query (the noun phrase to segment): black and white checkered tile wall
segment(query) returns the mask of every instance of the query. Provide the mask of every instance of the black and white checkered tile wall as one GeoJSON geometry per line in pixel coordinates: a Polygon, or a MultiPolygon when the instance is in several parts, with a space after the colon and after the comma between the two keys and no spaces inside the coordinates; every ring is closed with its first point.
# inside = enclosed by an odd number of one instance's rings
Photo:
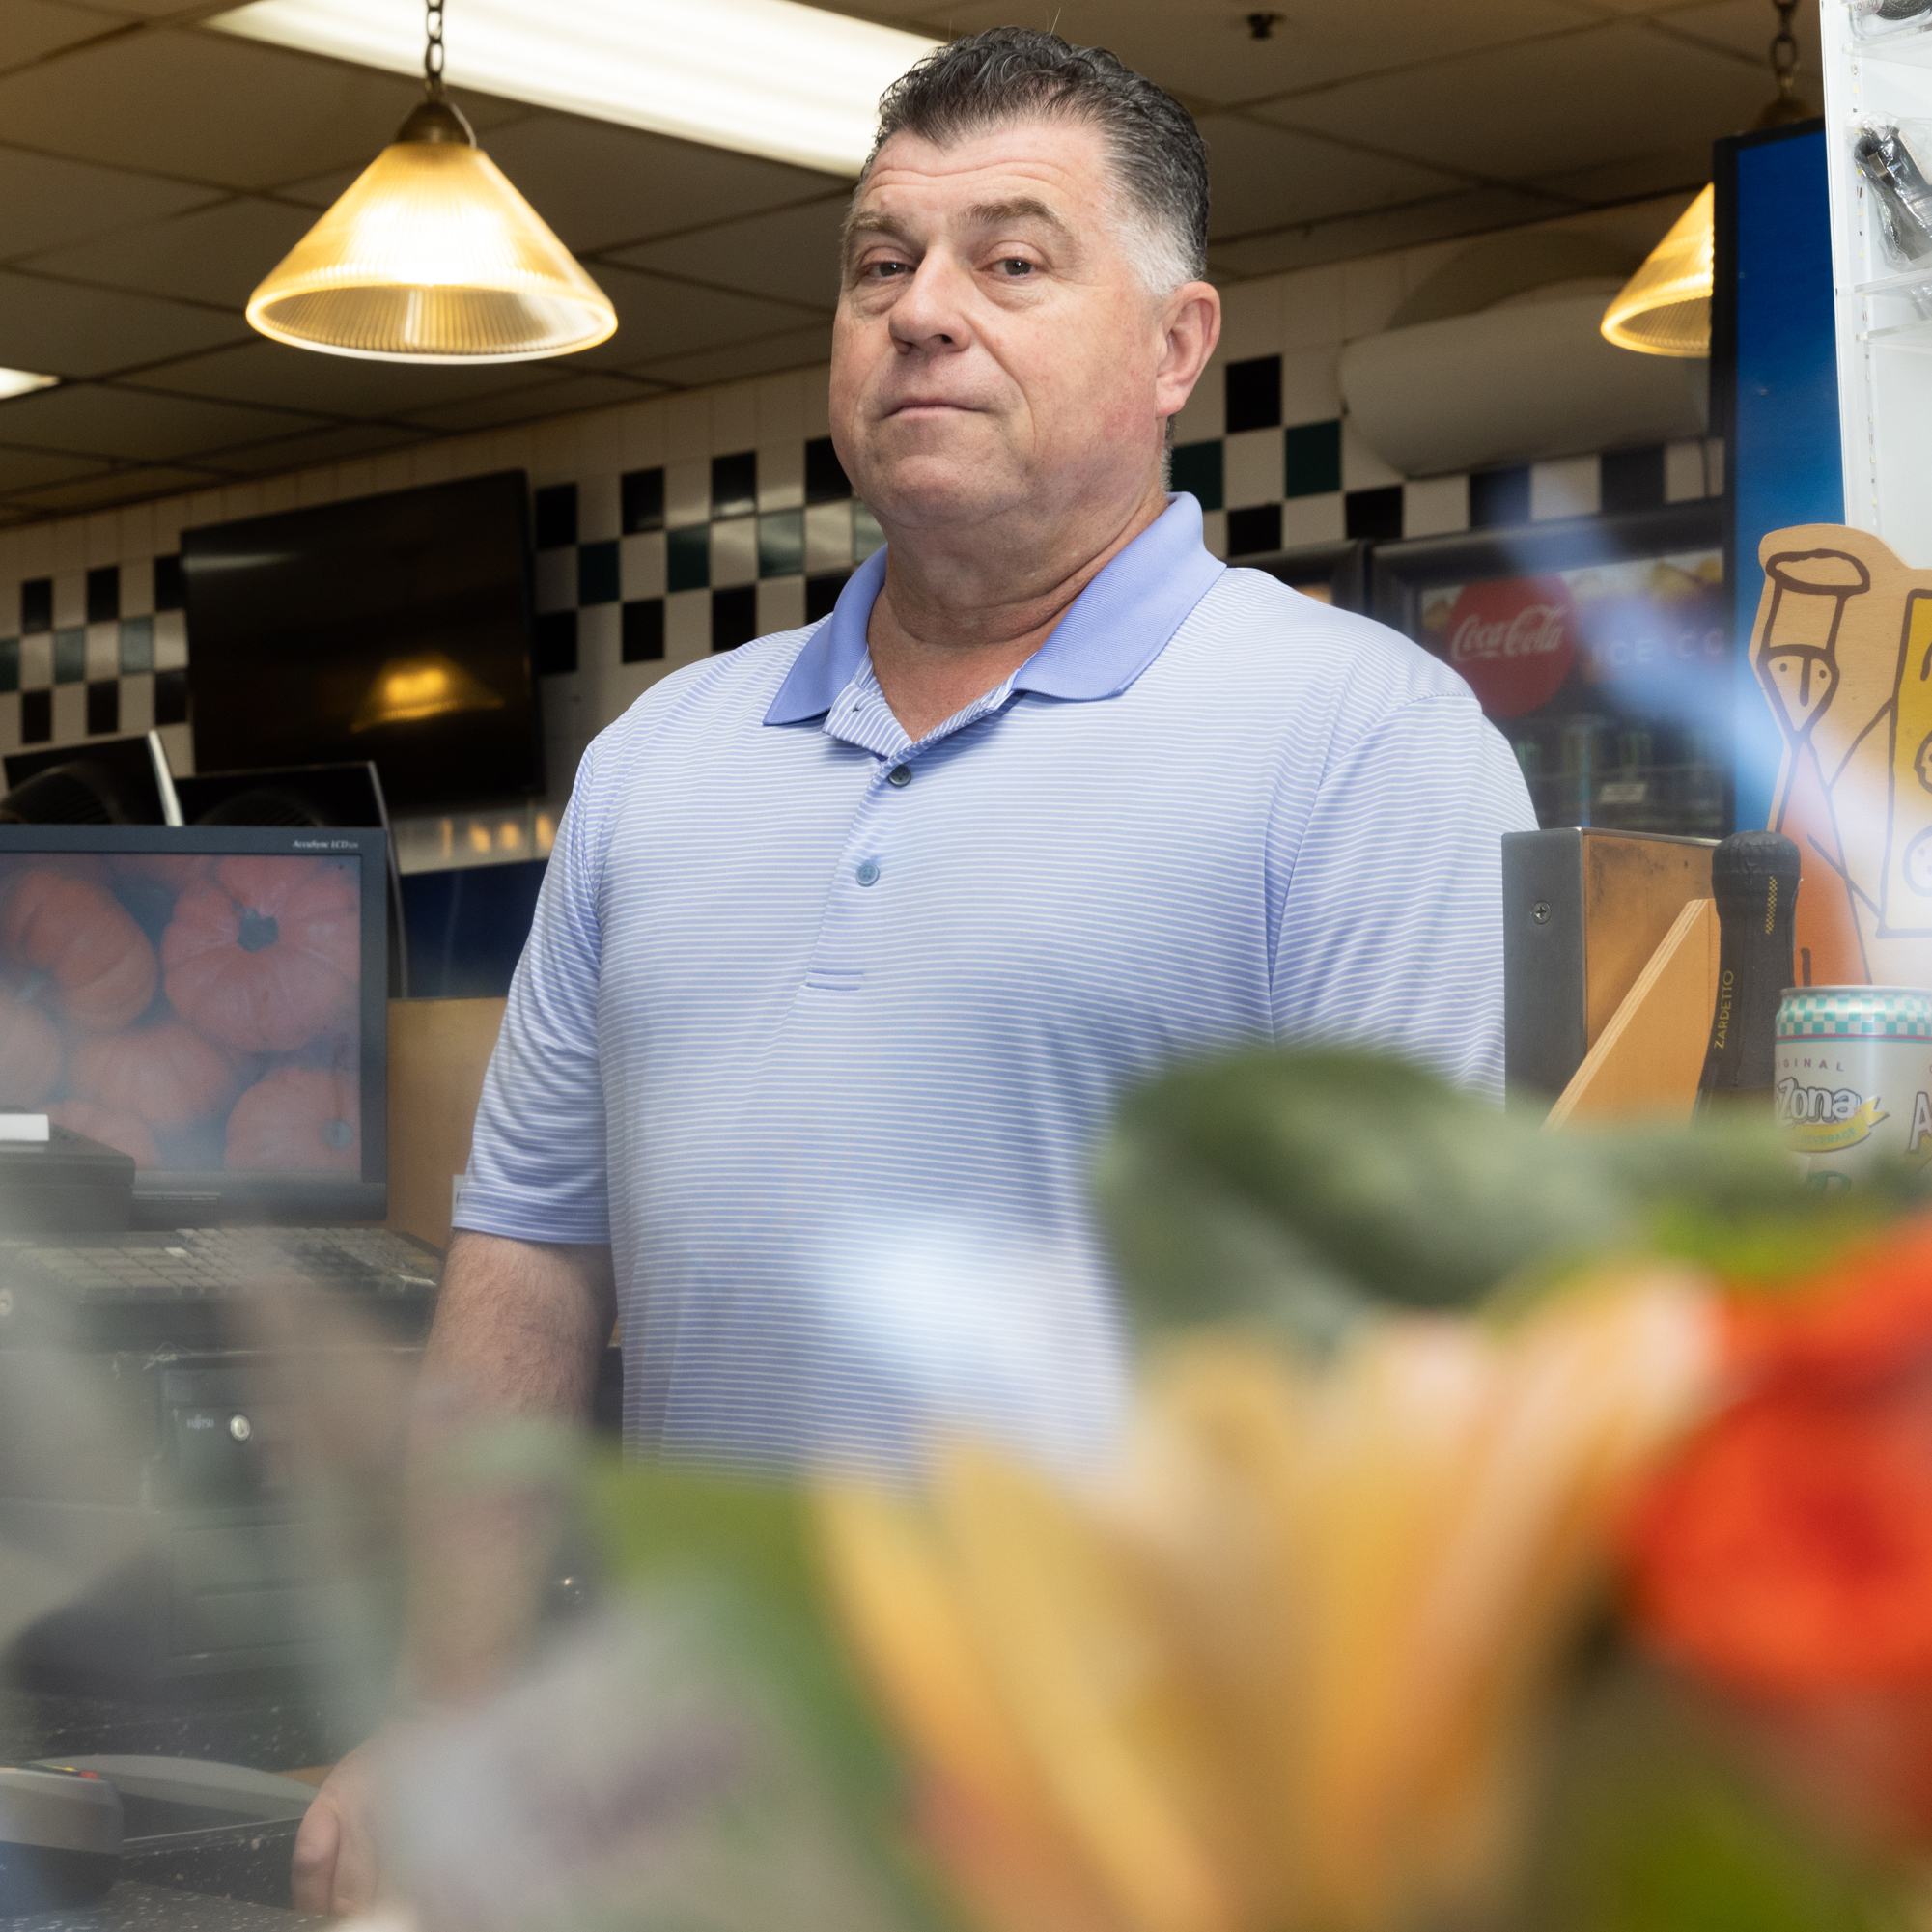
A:
{"type": "MultiPolygon", "coordinates": [[[[0,752],[160,727],[180,769],[190,769],[186,635],[178,554],[181,528],[516,466],[532,477],[538,640],[551,806],[565,798],[582,746],[665,671],[827,612],[851,571],[883,541],[874,518],[854,496],[826,433],[826,373],[822,367],[425,444],[381,457],[57,523],[0,530],[0,752]]],[[[1210,548],[1231,560],[1348,537],[1393,540],[1597,514],[1707,496],[1722,487],[1717,446],[1696,440],[1455,476],[1404,480],[1373,454],[1343,414],[1333,373],[1342,341],[1377,330],[1433,257],[1416,250],[1229,289],[1226,348],[1177,420],[1172,480],[1202,501],[1210,548]]]]}

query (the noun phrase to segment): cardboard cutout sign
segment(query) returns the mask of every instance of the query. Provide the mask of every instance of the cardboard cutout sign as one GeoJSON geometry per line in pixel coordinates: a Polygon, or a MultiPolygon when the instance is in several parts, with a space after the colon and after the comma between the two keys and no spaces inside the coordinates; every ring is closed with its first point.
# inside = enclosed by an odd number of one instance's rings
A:
{"type": "Polygon", "coordinates": [[[1799,977],[1803,983],[1932,986],[1932,573],[1911,571],[1877,537],[1846,527],[1817,523],[1773,532],[1759,546],[1766,581],[1751,640],[1750,664],[1785,743],[1769,824],[1799,844],[1803,876],[1796,916],[1799,977]]]}

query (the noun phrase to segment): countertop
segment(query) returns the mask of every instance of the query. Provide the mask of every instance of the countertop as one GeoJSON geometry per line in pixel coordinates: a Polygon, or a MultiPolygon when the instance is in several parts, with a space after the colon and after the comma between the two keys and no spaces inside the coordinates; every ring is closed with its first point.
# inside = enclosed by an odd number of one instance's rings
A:
{"type": "Polygon", "coordinates": [[[209,1897],[124,1881],[96,1905],[23,1917],[4,1921],[9,1932],[281,1932],[282,1928],[323,1925],[327,1920],[258,1904],[209,1897]]]}

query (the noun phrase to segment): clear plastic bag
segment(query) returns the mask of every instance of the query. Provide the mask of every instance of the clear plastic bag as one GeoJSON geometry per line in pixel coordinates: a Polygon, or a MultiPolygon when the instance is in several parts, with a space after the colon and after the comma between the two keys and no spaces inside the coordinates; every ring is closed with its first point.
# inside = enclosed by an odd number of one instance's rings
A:
{"type": "Polygon", "coordinates": [[[1854,31],[1861,39],[1880,39],[1904,34],[1932,31],[1932,0],[1846,0],[1854,31]]]}
{"type": "Polygon", "coordinates": [[[1932,122],[1914,121],[1898,123],[1873,121],[1858,125],[1852,131],[1853,159],[1868,190],[1875,230],[1887,267],[1897,273],[1924,267],[1932,290],[1932,176],[1919,157],[1932,157],[1932,122]]]}

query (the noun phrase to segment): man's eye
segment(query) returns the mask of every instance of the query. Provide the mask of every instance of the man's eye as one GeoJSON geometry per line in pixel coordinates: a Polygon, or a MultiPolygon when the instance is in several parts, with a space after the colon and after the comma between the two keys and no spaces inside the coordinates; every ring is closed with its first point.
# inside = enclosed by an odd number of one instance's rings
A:
{"type": "Polygon", "coordinates": [[[1005,258],[997,265],[1000,271],[1009,278],[1017,279],[1030,274],[1033,270],[1034,265],[1024,258],[1005,258]]]}
{"type": "Polygon", "coordinates": [[[895,278],[909,271],[909,265],[896,261],[883,261],[867,265],[862,272],[866,276],[878,279],[895,278]]]}

